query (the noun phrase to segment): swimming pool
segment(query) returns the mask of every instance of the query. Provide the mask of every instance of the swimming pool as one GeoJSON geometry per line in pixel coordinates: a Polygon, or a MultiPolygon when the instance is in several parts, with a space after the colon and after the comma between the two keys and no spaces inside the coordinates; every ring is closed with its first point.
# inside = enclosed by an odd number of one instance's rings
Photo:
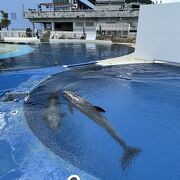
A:
{"type": "Polygon", "coordinates": [[[180,175],[179,168],[179,154],[180,148],[179,144],[180,116],[180,97],[179,93],[180,81],[180,71],[179,67],[157,64],[146,64],[132,65],[134,64],[111,67],[91,66],[61,73],[54,75],[31,92],[29,97],[25,103],[25,115],[27,123],[34,134],[40,141],[50,151],[57,155],[57,158],[61,158],[78,169],[76,173],[81,177],[89,180],[98,178],[103,180],[136,179],[178,179],[180,175]],[[125,151],[110,134],[99,124],[94,123],[92,119],[88,118],[87,115],[79,111],[75,106],[73,110],[68,108],[68,101],[63,97],[62,90],[68,90],[76,93],[94,105],[101,107],[105,110],[104,116],[118,134],[128,146],[135,147],[141,150],[139,153],[130,158],[128,162],[124,162],[123,155],[125,151]],[[53,94],[55,91],[58,95],[57,105],[60,110],[59,117],[59,124],[56,126],[51,126],[51,122],[47,120],[47,111],[49,111],[49,99],[53,100],[53,94]],[[88,174],[83,175],[79,173],[79,168],[88,174]]]}
{"type": "Polygon", "coordinates": [[[30,69],[44,68],[49,67],[67,65],[80,63],[84,63],[111,58],[126,55],[133,52],[134,50],[135,49],[126,45],[112,44],[113,45],[107,44],[84,43],[59,43],[61,44],[55,43],[56,44],[42,43],[44,44],[31,45],[31,47],[35,50],[30,53],[22,55],[17,57],[13,57],[0,60],[0,71],[10,71],[30,69]]]}
{"type": "MultiPolygon", "coordinates": [[[[93,65],[80,68],[73,68],[67,71],[63,67],[59,66],[62,62],[55,63],[52,61],[48,62],[48,58],[55,55],[59,56],[63,51],[67,53],[68,58],[63,62],[67,62],[70,57],[66,48],[60,52],[62,46],[69,47],[73,44],[66,44],[62,45],[54,44],[51,52],[44,51],[49,49],[50,44],[32,46],[36,50],[28,55],[20,56],[17,58],[7,59],[2,61],[4,65],[2,71],[9,71],[0,74],[0,143],[1,147],[0,160],[0,179],[57,179],[67,179],[70,175],[75,174],[86,180],[92,180],[101,179],[106,180],[133,179],[179,179],[180,174],[179,169],[179,154],[180,148],[179,144],[180,114],[180,71],[179,67],[171,66],[160,64],[136,64],[104,67],[93,65]],[[91,104],[102,108],[106,113],[99,112],[113,128],[123,142],[129,146],[139,149],[139,153],[134,154],[134,156],[122,156],[126,151],[124,147],[120,145],[115,137],[103,127],[101,123],[97,124],[84,113],[80,111],[77,107],[72,107],[68,100],[63,96],[63,90],[68,90],[77,94],[91,104]],[[48,111],[53,113],[52,119],[56,123],[51,123],[48,111]],[[54,102],[58,107],[54,112],[53,107],[54,102]],[[39,57],[44,57],[43,61],[37,62],[39,57]],[[25,61],[21,65],[18,60],[25,61]],[[34,61],[30,63],[31,57],[34,61]],[[28,57],[27,61],[23,57],[28,57]]],[[[76,63],[82,62],[83,50],[75,47],[76,51],[71,51],[76,63]],[[75,53],[79,52],[79,56],[75,53]]],[[[109,57],[111,53],[110,48],[104,47],[102,52],[102,57],[109,57]]],[[[88,62],[91,56],[93,61],[99,56],[95,54],[100,50],[95,51],[92,47],[95,56],[83,55],[88,62]]],[[[119,51],[119,45],[115,54],[126,54],[132,50],[125,47],[123,53],[119,51]]],[[[85,44],[78,46],[86,47],[85,44]]]]}

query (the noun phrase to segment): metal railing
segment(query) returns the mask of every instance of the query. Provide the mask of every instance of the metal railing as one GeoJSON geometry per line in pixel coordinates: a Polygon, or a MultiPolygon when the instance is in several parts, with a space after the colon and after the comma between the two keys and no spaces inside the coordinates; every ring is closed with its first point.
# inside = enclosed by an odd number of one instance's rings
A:
{"type": "Polygon", "coordinates": [[[4,39],[4,37],[26,37],[26,31],[17,31],[10,30],[6,31],[0,31],[0,39],[4,39]]]}
{"type": "Polygon", "coordinates": [[[80,11],[41,11],[25,12],[25,17],[28,19],[36,19],[53,18],[103,18],[108,17],[112,18],[113,17],[138,17],[139,13],[139,11],[134,11],[130,10],[126,11],[110,10],[100,10],[94,11],[96,10],[82,10],[80,11]]]}
{"type": "Polygon", "coordinates": [[[84,32],[74,32],[60,31],[51,31],[50,38],[51,39],[80,39],[82,37],[83,33],[84,32]]]}

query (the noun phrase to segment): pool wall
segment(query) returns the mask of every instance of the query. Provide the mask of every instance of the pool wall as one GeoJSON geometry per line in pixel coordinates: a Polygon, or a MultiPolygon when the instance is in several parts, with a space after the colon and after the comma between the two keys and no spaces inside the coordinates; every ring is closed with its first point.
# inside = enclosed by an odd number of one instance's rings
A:
{"type": "Polygon", "coordinates": [[[35,37],[4,37],[4,42],[11,43],[26,43],[24,44],[33,43],[40,43],[40,40],[35,37]]]}
{"type": "Polygon", "coordinates": [[[98,44],[96,43],[101,44],[110,44],[111,46],[112,42],[113,41],[107,40],[83,40],[69,39],[50,39],[50,43],[94,43],[98,44]]]}
{"type": "Polygon", "coordinates": [[[179,43],[180,41],[179,33],[180,25],[179,19],[180,15],[180,3],[169,3],[167,4],[163,4],[143,5],[141,6],[140,11],[138,25],[137,37],[136,41],[135,56],[136,58],[152,60],[159,60],[177,63],[180,63],[179,43]]]}

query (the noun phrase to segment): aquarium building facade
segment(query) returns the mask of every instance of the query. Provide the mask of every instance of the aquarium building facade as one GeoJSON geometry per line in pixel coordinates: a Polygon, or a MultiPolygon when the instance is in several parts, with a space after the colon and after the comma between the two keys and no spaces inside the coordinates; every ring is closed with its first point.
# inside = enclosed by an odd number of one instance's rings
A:
{"type": "Polygon", "coordinates": [[[30,10],[25,12],[25,17],[32,22],[34,28],[36,28],[36,24],[44,24],[44,28],[47,28],[53,31],[58,31],[79,32],[94,33],[99,32],[103,33],[107,35],[115,35],[127,37],[129,32],[136,33],[137,29],[138,16],[140,4],[138,3],[129,4],[125,4],[125,0],[97,0],[96,2],[84,0],[55,0],[48,3],[39,3],[36,10],[30,10]]]}

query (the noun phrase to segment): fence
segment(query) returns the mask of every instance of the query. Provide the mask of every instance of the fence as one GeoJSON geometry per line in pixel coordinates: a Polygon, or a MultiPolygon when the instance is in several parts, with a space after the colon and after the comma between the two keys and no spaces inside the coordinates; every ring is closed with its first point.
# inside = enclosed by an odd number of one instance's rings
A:
{"type": "Polygon", "coordinates": [[[51,31],[50,39],[81,39],[82,35],[83,37],[83,32],[72,32],[58,31],[51,31]]]}
{"type": "Polygon", "coordinates": [[[26,37],[26,31],[16,31],[11,30],[7,31],[0,31],[0,39],[2,39],[3,41],[4,37],[26,37]]]}

